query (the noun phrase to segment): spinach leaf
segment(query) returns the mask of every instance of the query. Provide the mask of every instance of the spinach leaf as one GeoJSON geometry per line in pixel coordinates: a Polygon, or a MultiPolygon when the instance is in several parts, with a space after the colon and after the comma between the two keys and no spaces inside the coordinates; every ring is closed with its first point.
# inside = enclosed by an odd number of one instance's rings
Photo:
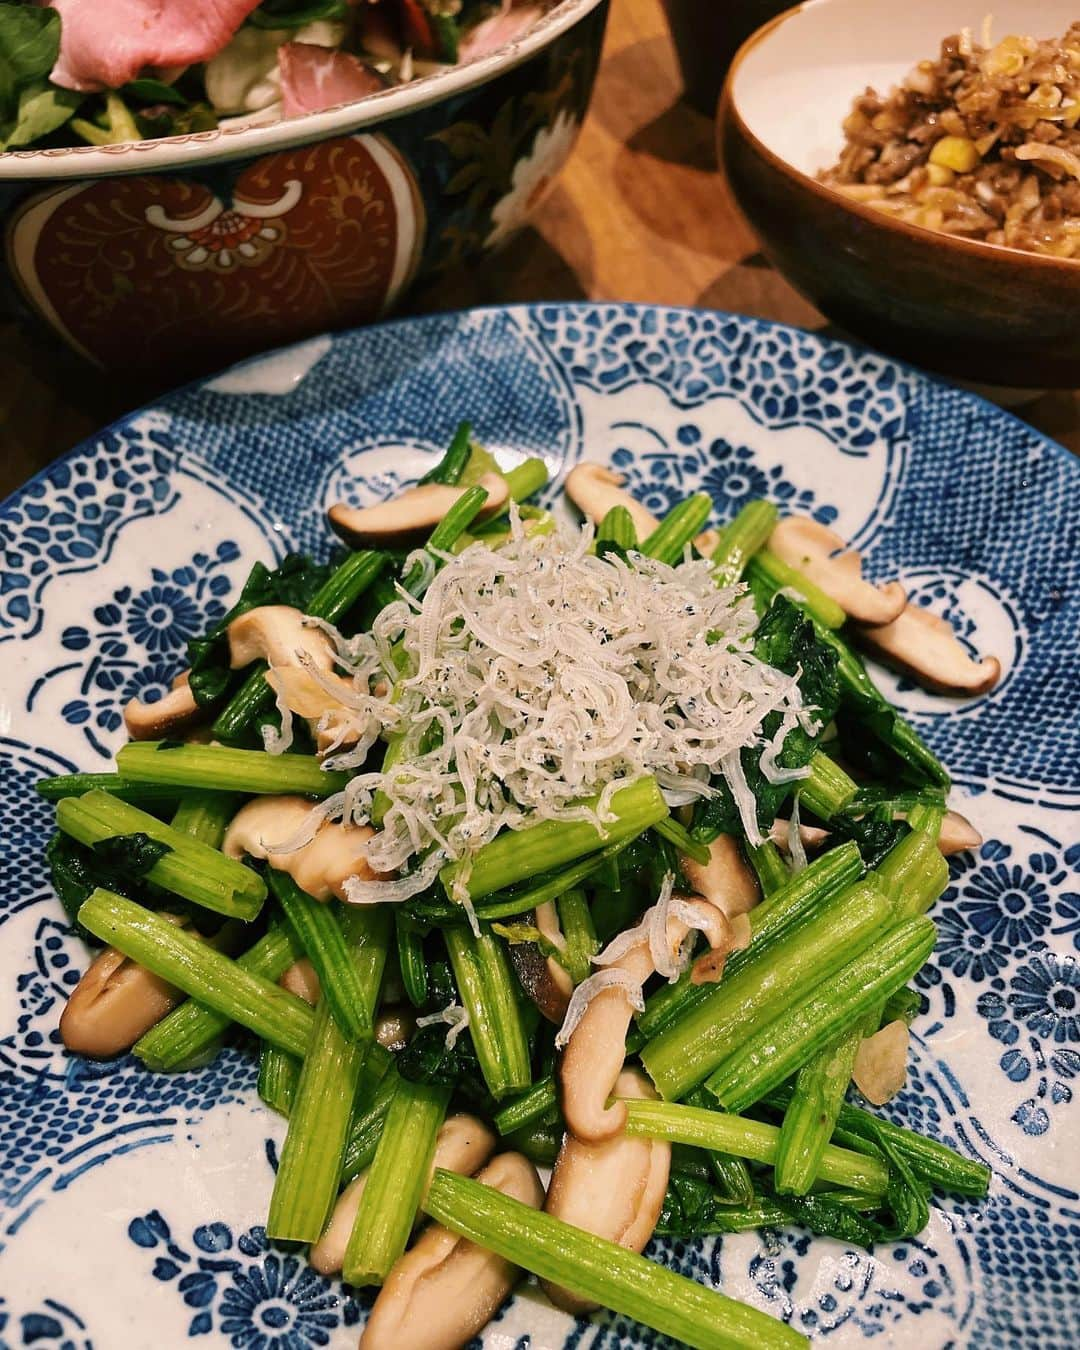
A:
{"type": "Polygon", "coordinates": [[[1,3],[0,8],[0,62],[12,87],[17,89],[33,82],[47,78],[57,59],[60,42],[61,22],[59,13],[51,8],[41,8],[18,3],[1,3]]]}
{"type": "Polygon", "coordinates": [[[249,17],[248,22],[257,28],[272,29],[294,29],[318,20],[341,20],[348,16],[348,0],[265,0],[249,17]]]}
{"type": "Polygon", "coordinates": [[[274,571],[259,562],[254,565],[235,604],[205,636],[188,642],[188,657],[191,670],[190,687],[197,703],[202,707],[213,705],[224,696],[235,674],[230,668],[227,633],[228,626],[236,618],[252,609],[265,605],[282,604],[305,610],[311,597],[326,580],[332,569],[329,565],[316,564],[307,556],[290,553],[274,571]]]}
{"type": "MultiPolygon", "coordinates": [[[[765,663],[789,675],[796,675],[804,704],[815,709],[815,715],[822,728],[831,721],[840,702],[836,652],[818,638],[812,623],[787,598],[776,596],[755,633],[754,654],[765,663]]],[[[722,777],[712,780],[718,794],[697,806],[691,832],[701,842],[710,842],[722,833],[741,834],[741,821],[732,794],[722,777]]],[[[740,754],[746,781],[757,803],[758,826],[766,833],[781,806],[793,789],[793,783],[771,784],[759,768],[760,749],[747,747],[740,754]]],[[[789,731],[776,763],[784,769],[800,768],[808,764],[816,749],[820,735],[811,736],[798,725],[789,731]]],[[[762,736],[772,738],[781,724],[781,714],[772,712],[762,723],[762,736]]]]}
{"type": "Polygon", "coordinates": [[[876,867],[891,849],[911,831],[905,820],[879,820],[867,817],[858,819],[839,817],[830,823],[830,846],[838,845],[847,840],[853,840],[857,845],[862,859],[868,870],[876,867]]]}
{"type": "Polygon", "coordinates": [[[695,1177],[672,1173],[655,1233],[659,1235],[689,1237],[710,1234],[734,1233],[754,1229],[800,1225],[815,1233],[867,1248],[886,1237],[886,1228],[873,1217],[862,1213],[852,1205],[825,1193],[802,1196],[779,1196],[762,1181],[749,1204],[734,1206],[725,1203],[709,1184],[695,1177]]]}
{"type": "Polygon", "coordinates": [[[141,833],[116,836],[89,847],[58,831],[46,847],[46,860],[57,895],[70,921],[85,940],[98,946],[100,941],[78,923],[78,910],[94,889],[102,887],[143,903],[154,904],[153,891],[143,883],[147,874],[158,860],[171,850],[169,846],[141,833]]]}
{"type": "Polygon", "coordinates": [[[141,103],[153,104],[158,103],[185,106],[189,100],[175,86],[154,78],[144,77],[128,82],[120,91],[125,99],[132,99],[141,103]]]}
{"type": "Polygon", "coordinates": [[[28,145],[47,136],[68,121],[86,96],[54,85],[47,79],[59,52],[61,21],[57,10],[22,4],[0,3],[0,151],[28,145]]]}
{"type": "Polygon", "coordinates": [[[44,82],[35,82],[22,88],[19,94],[13,124],[0,137],[0,151],[28,146],[50,134],[66,123],[74,114],[85,96],[44,82]]]}

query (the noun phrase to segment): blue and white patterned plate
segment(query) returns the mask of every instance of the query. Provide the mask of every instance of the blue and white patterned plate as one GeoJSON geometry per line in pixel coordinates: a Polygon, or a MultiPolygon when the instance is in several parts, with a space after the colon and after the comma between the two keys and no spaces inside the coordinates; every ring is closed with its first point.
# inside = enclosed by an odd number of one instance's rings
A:
{"type": "MultiPolygon", "coordinates": [[[[249,1350],[354,1346],[365,1302],[266,1241],[262,1227],[282,1125],[257,1102],[252,1059],[229,1049],[208,1070],[153,1077],[127,1058],[103,1066],[66,1057],[56,1032],[59,1009],[87,958],[50,891],[41,857],[52,813],[32,792],[36,778],[63,770],[104,768],[123,737],[120,709],[130,696],[166,688],[190,638],[222,613],[252,561],[295,548],[326,552],[325,507],[344,496],[368,501],[429,465],[464,416],[505,465],[526,454],[543,455],[556,479],[581,456],[615,463],[654,511],[700,487],[711,493],[722,521],[753,494],[828,522],[866,551],[873,577],[901,576],[918,599],[949,618],[972,649],[999,655],[1005,676],[990,697],[963,703],[930,698],[898,681],[889,686],[956,773],[956,800],[987,838],[979,852],[956,861],[951,889],[937,907],[940,945],[920,981],[930,1007],[916,1023],[911,1073],[893,1115],[991,1164],[995,1182],[985,1205],[943,1200],[921,1238],[865,1254],[793,1229],[694,1244],[656,1245],[659,1258],[765,1308],[827,1343],[1056,1349],[1080,1344],[1078,1116],[1073,1094],[1080,1071],[1080,728],[1074,707],[1080,682],[1080,465],[1052,443],[997,409],[882,358],[794,330],[720,314],[622,306],[568,305],[427,318],[314,341],[191,387],[123,420],[46,471],[0,509],[0,626],[3,885],[0,906],[0,1346],[110,1350],[198,1343],[249,1350]]],[[[574,1325],[526,1290],[485,1336],[490,1348],[655,1346],[658,1339],[615,1317],[574,1325]]]]}

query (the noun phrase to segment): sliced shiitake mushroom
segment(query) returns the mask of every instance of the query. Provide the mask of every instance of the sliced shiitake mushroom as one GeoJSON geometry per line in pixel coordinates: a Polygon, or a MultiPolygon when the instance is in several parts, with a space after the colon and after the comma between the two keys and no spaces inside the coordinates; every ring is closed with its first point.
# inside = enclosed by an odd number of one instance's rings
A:
{"type": "Polygon", "coordinates": [[[899,582],[893,581],[883,586],[874,585],[863,578],[861,553],[847,548],[842,538],[822,524],[804,516],[788,516],[778,522],[768,541],[769,550],[790,566],[798,570],[840,605],[851,618],[865,624],[887,624],[899,617],[906,603],[906,594],[899,582]]]}
{"type": "MultiPolygon", "coordinates": [[[[647,538],[659,525],[659,519],[628,492],[622,485],[625,480],[622,475],[603,465],[585,462],[575,466],[567,476],[564,487],[567,495],[586,518],[598,525],[613,507],[622,506],[628,511],[633,521],[639,543],[643,544],[647,538]]],[[[703,556],[710,558],[719,541],[719,532],[710,528],[698,535],[693,542],[703,556]]]]}
{"type": "Polygon", "coordinates": [[[703,865],[684,855],[681,859],[682,872],[695,893],[702,896],[730,919],[750,911],[760,901],[760,889],[755,875],[743,856],[737,840],[731,835],[719,835],[709,846],[709,862],[703,865]]]}
{"type": "MultiPolygon", "coordinates": [[[[602,1143],[585,1142],[567,1132],[553,1170],[544,1207],[545,1211],[572,1225],[616,1243],[632,1251],[641,1252],[651,1238],[661,1210],[669,1178],[671,1147],[666,1141],[618,1135],[602,1143]]],[[[614,1086],[616,1098],[655,1099],[655,1090],[639,1070],[622,1070],[614,1086]]],[[[596,1306],[560,1286],[544,1281],[542,1286],[554,1304],[578,1317],[596,1306]]]]}
{"type": "MultiPolygon", "coordinates": [[[[938,840],[938,845],[942,855],[948,857],[960,852],[972,850],[980,846],[984,839],[967,818],[955,810],[947,810],[944,815],[938,840]]],[[[799,835],[804,848],[811,851],[821,848],[829,839],[831,831],[818,827],[800,824],[799,835]]],[[[789,849],[789,821],[777,817],[771,828],[770,837],[777,846],[786,853],[789,849]]]]}
{"type": "MultiPolygon", "coordinates": [[[[437,1167],[467,1175],[483,1165],[495,1150],[496,1138],[492,1131],[476,1117],[462,1113],[447,1117],[438,1133],[431,1172],[437,1167]]],[[[365,1169],[341,1193],[322,1238],[310,1250],[309,1259],[314,1268],[326,1276],[341,1271],[348,1240],[351,1234],[368,1174],[365,1169]]]]}
{"type": "MultiPolygon", "coordinates": [[[[108,1058],[127,1050],[186,997],[184,993],[112,947],[106,947],[92,962],[69,997],[60,1019],[59,1028],[63,1042],[70,1051],[94,1058],[108,1058]]],[[[239,934],[239,925],[225,924],[210,940],[196,935],[220,950],[227,950],[234,946],[239,934]]],[[[171,922],[184,927],[189,926],[186,917],[164,914],[171,922]]]]}
{"type": "MultiPolygon", "coordinates": [[[[433,1223],[395,1264],[373,1306],[359,1343],[362,1350],[458,1350],[483,1329],[524,1273],[499,1256],[433,1223]]],[[[522,1154],[499,1154],[475,1179],[535,1209],[541,1206],[545,1194],[535,1168],[522,1154]]]]}
{"type": "MultiPolygon", "coordinates": [[[[353,547],[403,547],[415,542],[421,542],[444,517],[468,489],[434,482],[412,487],[392,499],[361,508],[338,504],[330,508],[328,515],[330,525],[339,536],[353,547]]],[[[508,502],[508,489],[505,478],[500,474],[486,473],[478,481],[478,485],[487,491],[488,497],[477,518],[484,520],[501,510],[508,502]]]]}
{"type": "Polygon", "coordinates": [[[198,721],[203,714],[189,685],[190,672],[184,671],[174,679],[170,692],[154,702],[145,702],[135,697],[126,704],[123,715],[128,734],[135,740],[156,740],[186,729],[198,721]]]}
{"type": "Polygon", "coordinates": [[[882,626],[859,626],[856,631],[863,646],[885,663],[907,674],[928,689],[945,694],[974,696],[988,692],[1001,677],[1001,663],[993,656],[976,661],[969,656],[947,621],[918,604],[908,604],[897,619],[882,626]]]}
{"type": "Polygon", "coordinates": [[[288,873],[300,888],[317,900],[346,899],[345,882],[353,876],[367,881],[381,878],[367,863],[366,846],[373,833],[372,827],[325,821],[309,842],[289,851],[279,851],[279,847],[297,834],[308,819],[313,805],[301,796],[283,796],[255,798],[240,810],[229,825],[221,849],[227,856],[237,858],[245,855],[266,860],[270,866],[288,873]]]}
{"type": "MultiPolygon", "coordinates": [[[[633,1011],[626,989],[611,986],[594,995],[565,1047],[558,1068],[563,1114],[569,1129],[580,1139],[596,1143],[613,1137],[623,1129],[627,1114],[624,1102],[607,1103],[624,1063],[626,1037],[633,1011]]],[[[717,908],[700,898],[682,895],[672,898],[695,909],[697,921],[712,948],[731,940],[731,925],[717,908]]],[[[623,972],[632,983],[640,987],[656,970],[647,939],[643,938],[607,968],[623,972]]],[[[668,920],[667,940],[672,951],[679,951],[690,927],[681,917],[668,920]]]]}
{"type": "Polygon", "coordinates": [[[906,1079],[910,1033],[907,1023],[901,1019],[896,1019],[861,1041],[856,1053],[852,1075],[854,1083],[865,1098],[875,1106],[884,1105],[903,1087],[906,1079]]]}
{"type": "Polygon", "coordinates": [[[95,1058],[108,1058],[127,1050],[184,998],[183,993],[110,946],[98,955],[84,974],[69,998],[60,1019],[59,1029],[65,1046],[73,1052],[95,1058]]]}
{"type": "Polygon", "coordinates": [[[266,678],[293,713],[312,720],[319,718],[324,712],[338,708],[355,693],[352,684],[337,673],[333,648],[327,635],[320,629],[304,622],[304,612],[291,606],[269,605],[254,608],[232,620],[227,629],[231,668],[240,669],[257,660],[264,660],[271,668],[266,678]]]}
{"type": "Polygon", "coordinates": [[[313,1007],[317,1005],[321,996],[321,987],[319,977],[308,957],[301,957],[285,970],[278,982],[280,986],[301,999],[313,1007]]]}
{"type": "MultiPolygon", "coordinates": [[[[804,849],[812,851],[822,847],[831,835],[829,830],[800,823],[798,833],[800,841],[804,849]]],[[[791,838],[790,833],[790,823],[787,819],[775,818],[770,829],[770,838],[777,848],[786,853],[790,851],[791,838]]]]}
{"type": "Polygon", "coordinates": [[[657,528],[659,520],[621,486],[625,480],[622,475],[603,465],[588,462],[576,465],[567,476],[565,483],[566,494],[587,519],[598,525],[611,509],[619,505],[630,512],[640,543],[657,528]]]}
{"type": "Polygon", "coordinates": [[[983,837],[970,821],[962,814],[954,810],[947,810],[943,819],[938,841],[940,851],[947,857],[957,853],[976,849],[983,843],[983,837]]]}

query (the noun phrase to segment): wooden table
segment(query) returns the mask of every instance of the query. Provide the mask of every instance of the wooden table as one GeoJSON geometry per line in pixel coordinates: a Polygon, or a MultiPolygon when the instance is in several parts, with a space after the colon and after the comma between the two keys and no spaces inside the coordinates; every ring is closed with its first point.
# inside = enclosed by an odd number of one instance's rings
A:
{"type": "MultiPolygon", "coordinates": [[[[712,124],[679,102],[679,76],[658,0],[614,0],[605,54],[592,109],[571,161],[536,217],[535,224],[484,267],[419,293],[410,306],[416,312],[498,302],[592,298],[694,305],[744,312],[818,329],[826,321],[773,270],[759,253],[753,234],[739,216],[716,167],[712,124]]],[[[143,399],[117,382],[92,371],[58,373],[47,352],[9,324],[0,330],[0,498],[76,442],[143,399]]],[[[1071,392],[1043,395],[1019,411],[1035,425],[1080,453],[1080,398],[1071,392]]]]}

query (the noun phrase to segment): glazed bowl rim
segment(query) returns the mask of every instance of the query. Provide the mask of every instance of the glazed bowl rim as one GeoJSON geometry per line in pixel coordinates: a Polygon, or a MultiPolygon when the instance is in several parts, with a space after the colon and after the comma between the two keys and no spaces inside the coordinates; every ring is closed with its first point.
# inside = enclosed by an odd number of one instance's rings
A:
{"type": "Polygon", "coordinates": [[[739,110],[735,94],[735,83],[742,63],[760,43],[766,40],[782,25],[808,9],[826,6],[831,0],[804,0],[770,19],[752,33],[737,50],[730,64],[718,108],[718,124],[732,123],[757,157],[776,171],[794,180],[800,188],[816,196],[824,203],[841,209],[879,230],[906,238],[915,246],[944,248],[991,265],[1026,267],[1074,277],[1080,274],[1080,258],[1063,258],[946,233],[888,215],[817,180],[767,145],[752,131],[739,110]]]}
{"type": "Polygon", "coordinates": [[[261,126],[231,127],[103,147],[89,145],[0,152],[0,183],[97,178],[156,171],[255,156],[352,133],[376,126],[478,87],[529,60],[607,0],[562,0],[525,34],[484,57],[421,77],[405,85],[393,86],[355,102],[261,126]]]}

